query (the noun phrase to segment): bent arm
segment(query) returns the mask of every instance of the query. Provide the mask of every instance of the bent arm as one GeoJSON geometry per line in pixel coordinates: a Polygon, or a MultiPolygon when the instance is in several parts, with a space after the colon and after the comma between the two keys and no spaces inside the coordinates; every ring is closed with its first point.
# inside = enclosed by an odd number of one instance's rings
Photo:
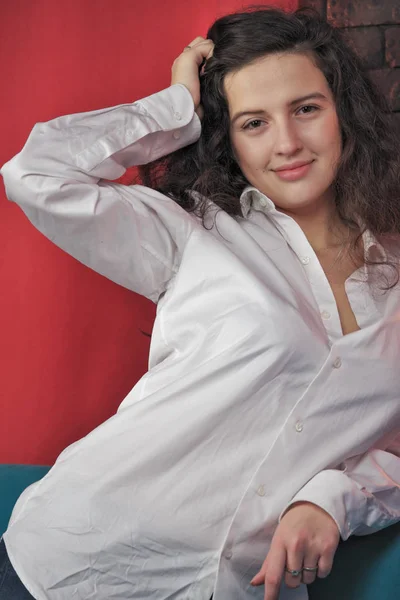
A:
{"type": "Polygon", "coordinates": [[[114,180],[122,176],[128,167],[148,163],[196,141],[200,134],[200,121],[195,113],[192,96],[184,85],[176,84],[137,102],[88,112],[64,116],[34,126],[22,150],[1,168],[7,197],[18,204],[35,227],[55,244],[87,266],[119,284],[156,301],[178,268],[180,259],[193,225],[193,219],[172,200],[144,186],[123,186],[103,179],[114,180]]]}
{"type": "MultiPolygon", "coordinates": [[[[377,531],[400,521],[400,435],[398,435],[387,450],[373,449],[361,455],[353,457],[345,461],[341,466],[344,470],[332,469],[322,471],[312,478],[296,495],[292,500],[290,506],[297,502],[310,502],[319,506],[331,515],[338,526],[342,539],[346,540],[351,535],[366,535],[377,531]]],[[[286,507],[281,516],[287,511],[289,507],[286,507]]]]}

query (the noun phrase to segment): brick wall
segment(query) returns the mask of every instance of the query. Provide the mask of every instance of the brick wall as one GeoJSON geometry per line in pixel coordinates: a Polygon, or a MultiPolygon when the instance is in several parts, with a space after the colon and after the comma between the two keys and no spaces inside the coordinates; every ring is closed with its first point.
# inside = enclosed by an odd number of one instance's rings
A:
{"type": "Polygon", "coordinates": [[[400,0],[299,0],[299,7],[309,6],[315,8],[333,24],[343,30],[349,43],[364,61],[373,79],[384,93],[389,101],[393,115],[393,120],[400,133],[400,0]]]}

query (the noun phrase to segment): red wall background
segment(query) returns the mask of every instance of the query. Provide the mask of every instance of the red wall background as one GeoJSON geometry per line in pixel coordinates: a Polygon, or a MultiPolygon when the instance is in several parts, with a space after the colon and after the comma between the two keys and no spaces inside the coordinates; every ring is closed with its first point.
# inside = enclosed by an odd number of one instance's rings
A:
{"type": "MultiPolygon", "coordinates": [[[[7,200],[1,184],[0,194],[0,462],[51,464],[64,447],[83,436],[115,412],[119,404],[147,369],[149,339],[140,330],[151,332],[156,307],[149,301],[91,271],[56,247],[31,226],[19,207],[7,200]]],[[[133,101],[168,86],[172,61],[197,34],[205,36],[208,27],[216,17],[250,4],[236,0],[148,0],[142,3],[135,0],[71,0],[61,3],[50,0],[4,0],[0,3],[2,86],[0,101],[0,164],[4,164],[22,148],[34,124],[60,116],[133,101]]],[[[275,6],[295,9],[298,0],[280,0],[275,6]]]]}

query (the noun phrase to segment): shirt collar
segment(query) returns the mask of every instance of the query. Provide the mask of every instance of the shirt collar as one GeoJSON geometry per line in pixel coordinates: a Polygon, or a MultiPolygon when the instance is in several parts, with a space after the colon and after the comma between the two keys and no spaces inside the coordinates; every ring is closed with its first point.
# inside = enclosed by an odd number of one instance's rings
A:
{"type": "MultiPolygon", "coordinates": [[[[266,213],[270,212],[276,209],[274,202],[268,197],[253,186],[248,185],[243,191],[240,197],[240,202],[242,213],[244,218],[247,218],[249,213],[252,208],[256,210],[261,210],[266,213]]],[[[380,260],[387,261],[387,256],[383,247],[369,230],[365,230],[362,236],[364,248],[364,253],[366,258],[377,258],[377,254],[380,260]]]]}
{"type": "Polygon", "coordinates": [[[379,243],[377,239],[369,230],[365,230],[362,236],[364,248],[364,254],[366,258],[376,259],[377,258],[385,262],[387,261],[387,255],[384,248],[381,243],[379,243]]]}
{"type": "Polygon", "coordinates": [[[243,217],[246,219],[252,207],[257,210],[262,210],[265,212],[269,212],[274,209],[275,209],[275,205],[272,200],[253,186],[249,185],[243,191],[240,197],[240,201],[243,217]]]}

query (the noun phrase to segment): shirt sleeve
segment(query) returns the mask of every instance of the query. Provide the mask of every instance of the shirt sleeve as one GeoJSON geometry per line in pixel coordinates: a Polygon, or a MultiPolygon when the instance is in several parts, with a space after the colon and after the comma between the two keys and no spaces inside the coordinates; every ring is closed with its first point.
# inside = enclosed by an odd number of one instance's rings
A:
{"type": "Polygon", "coordinates": [[[350,535],[366,535],[377,531],[396,523],[400,520],[400,435],[398,435],[388,450],[373,449],[361,455],[353,457],[341,464],[341,469],[331,469],[322,471],[315,476],[300,490],[281,514],[279,521],[289,507],[298,502],[310,502],[317,505],[323,509],[335,520],[343,540],[348,539],[350,535]]]}
{"type": "Polygon", "coordinates": [[[171,199],[144,186],[137,185],[125,186],[112,181],[123,175],[128,167],[145,164],[199,140],[201,127],[190,92],[182,84],[177,84],[137,102],[77,114],[62,116],[45,123],[36,123],[22,150],[1,168],[8,199],[18,204],[32,224],[56,245],[85,265],[113,281],[156,302],[178,269],[184,249],[194,224],[194,218],[171,199]]]}

